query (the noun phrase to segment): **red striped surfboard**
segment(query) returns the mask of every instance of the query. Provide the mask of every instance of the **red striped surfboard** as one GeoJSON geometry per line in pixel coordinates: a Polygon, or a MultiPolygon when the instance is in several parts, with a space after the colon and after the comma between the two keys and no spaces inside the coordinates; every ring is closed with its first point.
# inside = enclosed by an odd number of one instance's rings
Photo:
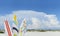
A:
{"type": "Polygon", "coordinates": [[[7,20],[5,22],[5,26],[8,33],[8,36],[12,36],[12,34],[10,26],[7,20]]]}

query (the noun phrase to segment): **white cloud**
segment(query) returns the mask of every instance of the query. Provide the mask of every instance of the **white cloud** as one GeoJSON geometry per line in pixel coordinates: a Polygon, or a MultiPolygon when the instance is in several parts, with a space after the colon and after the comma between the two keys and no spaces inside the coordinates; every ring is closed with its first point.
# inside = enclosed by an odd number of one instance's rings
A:
{"type": "Polygon", "coordinates": [[[36,18],[32,18],[32,24],[29,24],[28,29],[39,29],[40,27],[41,21],[40,20],[36,18]]]}
{"type": "Polygon", "coordinates": [[[44,21],[45,24],[50,27],[53,26],[59,25],[59,22],[56,16],[57,15],[47,15],[45,16],[47,20],[44,21]]]}
{"type": "Polygon", "coordinates": [[[42,26],[44,27],[47,26],[47,29],[48,27],[57,27],[60,26],[59,24],[60,24],[57,17],[56,17],[56,15],[54,15],[53,14],[51,15],[51,14],[48,14],[43,12],[32,11],[32,10],[19,10],[19,11],[13,11],[13,13],[10,14],[8,14],[4,16],[0,16],[0,19],[1,21],[0,21],[0,24],[4,23],[4,20],[7,19],[8,21],[12,21],[13,20],[13,16],[15,14],[17,15],[17,18],[18,20],[21,20],[22,18],[27,18],[27,20],[31,20],[32,21],[32,25],[29,24],[28,26],[31,28],[40,28],[42,26]],[[44,25],[44,26],[43,26],[44,25]]]}

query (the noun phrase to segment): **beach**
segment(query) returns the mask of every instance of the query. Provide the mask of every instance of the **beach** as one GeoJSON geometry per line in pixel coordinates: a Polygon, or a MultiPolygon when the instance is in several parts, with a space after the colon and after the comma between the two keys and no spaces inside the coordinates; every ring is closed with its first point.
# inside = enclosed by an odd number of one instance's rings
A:
{"type": "MultiPolygon", "coordinates": [[[[26,36],[60,36],[60,32],[27,32],[23,35],[26,36]]],[[[4,34],[0,34],[0,36],[7,36],[5,33],[4,34]]]]}

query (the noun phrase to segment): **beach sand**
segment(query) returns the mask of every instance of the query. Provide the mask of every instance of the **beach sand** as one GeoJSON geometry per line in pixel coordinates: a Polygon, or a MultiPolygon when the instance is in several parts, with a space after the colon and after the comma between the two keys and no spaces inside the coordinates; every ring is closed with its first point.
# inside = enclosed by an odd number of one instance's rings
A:
{"type": "MultiPolygon", "coordinates": [[[[60,32],[27,32],[23,35],[26,36],[60,36],[60,32]]],[[[4,34],[0,34],[0,36],[7,36],[5,32],[4,34]]]]}

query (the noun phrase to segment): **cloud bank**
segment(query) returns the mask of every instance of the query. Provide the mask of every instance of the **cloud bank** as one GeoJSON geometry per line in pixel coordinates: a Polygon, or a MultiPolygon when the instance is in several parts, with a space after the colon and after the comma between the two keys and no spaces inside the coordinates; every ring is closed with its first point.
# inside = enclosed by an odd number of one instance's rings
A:
{"type": "Polygon", "coordinates": [[[60,28],[60,24],[56,15],[44,13],[45,12],[41,12],[29,10],[19,10],[17,11],[12,11],[12,13],[10,14],[8,14],[4,16],[0,16],[0,21],[1,19],[0,23],[1,25],[4,24],[4,20],[7,19],[11,24],[9,25],[12,25],[11,21],[12,23],[13,20],[13,15],[16,14],[19,24],[22,23],[19,21],[22,21],[25,17],[27,21],[32,21],[28,24],[27,22],[27,28],[30,29],[45,29],[50,28],[51,30],[51,28],[55,29],[53,28],[57,29],[58,28],[59,29],[60,28]],[[32,24],[31,25],[31,23],[32,23],[32,24]]]}

